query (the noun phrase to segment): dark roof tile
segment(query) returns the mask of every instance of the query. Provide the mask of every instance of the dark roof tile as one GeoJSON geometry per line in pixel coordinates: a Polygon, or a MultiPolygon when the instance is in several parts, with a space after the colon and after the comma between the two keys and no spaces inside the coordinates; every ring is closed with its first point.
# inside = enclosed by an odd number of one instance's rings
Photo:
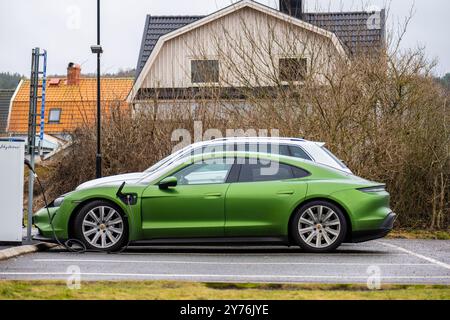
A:
{"type": "MultiPolygon", "coordinates": [[[[364,12],[348,12],[326,13],[304,13],[302,19],[307,22],[332,32],[335,33],[340,40],[352,55],[357,52],[375,50],[381,48],[385,42],[385,10],[380,11],[380,28],[376,28],[372,29],[368,27],[368,23],[370,16],[374,13],[364,12]]],[[[136,78],[139,76],[156,44],[160,37],[205,17],[203,16],[153,16],[147,15],[138,62],[136,70],[136,78]]]]}
{"type": "Polygon", "coordinates": [[[138,77],[155,46],[160,37],[185,26],[204,17],[202,16],[154,16],[148,15],[146,19],[138,63],[136,69],[136,78],[138,77]]]}
{"type": "Polygon", "coordinates": [[[6,131],[7,124],[10,106],[11,99],[14,94],[15,90],[0,90],[0,134],[4,134],[6,131]]]}

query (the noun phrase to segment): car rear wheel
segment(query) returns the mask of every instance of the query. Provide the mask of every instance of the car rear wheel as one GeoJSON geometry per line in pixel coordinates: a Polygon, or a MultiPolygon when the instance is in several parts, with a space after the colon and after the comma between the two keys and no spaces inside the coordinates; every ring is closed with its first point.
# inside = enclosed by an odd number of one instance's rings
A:
{"type": "Polygon", "coordinates": [[[297,244],[306,251],[318,253],[329,252],[333,251],[341,245],[345,237],[347,230],[347,225],[345,217],[341,210],[333,204],[325,201],[314,201],[300,207],[295,214],[291,228],[291,233],[297,244]]]}
{"type": "Polygon", "coordinates": [[[95,201],[85,205],[80,211],[75,219],[75,236],[84,243],[89,250],[96,250],[110,252],[116,251],[122,248],[126,243],[128,239],[128,226],[124,215],[118,207],[106,201],[95,201]]]}

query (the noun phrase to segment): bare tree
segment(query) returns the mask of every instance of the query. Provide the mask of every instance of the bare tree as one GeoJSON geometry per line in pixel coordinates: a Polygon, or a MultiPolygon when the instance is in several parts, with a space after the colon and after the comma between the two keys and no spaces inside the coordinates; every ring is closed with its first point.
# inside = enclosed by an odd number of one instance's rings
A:
{"type": "MultiPolygon", "coordinates": [[[[450,166],[448,116],[448,93],[433,79],[434,62],[427,59],[423,49],[400,50],[399,44],[406,30],[407,20],[397,37],[389,37],[388,46],[373,53],[364,52],[352,56],[339,50],[339,44],[315,32],[306,31],[293,24],[256,16],[250,21],[242,14],[237,25],[231,25],[224,19],[208,30],[208,37],[193,36],[184,40],[191,59],[201,61],[218,60],[220,73],[214,63],[197,63],[195,76],[201,84],[184,88],[159,86],[160,79],[153,79],[153,87],[138,94],[132,112],[121,111],[104,121],[105,172],[109,174],[142,170],[170,153],[174,144],[171,140],[171,133],[179,127],[193,131],[193,121],[202,121],[204,128],[216,128],[225,134],[226,129],[277,128],[283,136],[303,137],[315,141],[323,141],[357,174],[369,179],[386,182],[392,197],[392,207],[399,215],[399,226],[448,229],[450,218],[450,166]]],[[[55,169],[50,179],[55,193],[68,191],[79,183],[93,177],[95,139],[92,128],[82,128],[73,135],[73,147],[52,165],[55,169]]],[[[192,78],[192,69],[181,65],[186,77],[192,78]]]]}

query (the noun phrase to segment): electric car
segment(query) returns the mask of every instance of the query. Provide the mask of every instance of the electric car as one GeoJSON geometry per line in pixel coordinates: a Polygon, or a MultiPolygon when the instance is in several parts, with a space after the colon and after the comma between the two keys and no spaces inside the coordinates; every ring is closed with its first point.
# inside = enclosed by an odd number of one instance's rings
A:
{"type": "Polygon", "coordinates": [[[201,153],[207,153],[221,151],[244,151],[261,152],[289,156],[319,163],[351,174],[351,170],[325,147],[325,143],[314,142],[296,138],[260,137],[234,137],[232,138],[223,138],[195,143],[184,148],[174,153],[158,162],[143,172],[120,175],[89,181],[79,186],[79,189],[90,187],[97,185],[108,184],[112,182],[121,182],[134,183],[138,181],[147,174],[169,165],[189,155],[197,155],[201,153]]]}
{"type": "Polygon", "coordinates": [[[78,239],[90,250],[116,251],[130,243],[145,245],[160,244],[276,243],[299,246],[308,252],[331,252],[345,242],[360,242],[383,237],[391,231],[396,216],[389,207],[389,195],[383,184],[365,180],[343,171],[303,159],[265,153],[243,152],[232,151],[188,156],[148,174],[134,184],[116,183],[77,190],[57,199],[36,214],[33,221],[39,232],[37,239],[47,241],[78,239]]]}

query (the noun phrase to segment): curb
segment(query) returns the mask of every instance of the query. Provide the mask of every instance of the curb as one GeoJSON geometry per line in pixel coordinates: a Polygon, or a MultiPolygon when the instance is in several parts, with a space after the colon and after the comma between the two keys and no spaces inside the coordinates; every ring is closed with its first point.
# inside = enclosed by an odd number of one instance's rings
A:
{"type": "Polygon", "coordinates": [[[0,261],[8,260],[9,259],[23,255],[47,250],[57,246],[58,245],[46,243],[37,243],[39,244],[31,245],[25,245],[17,247],[9,248],[4,250],[0,250],[0,261]]]}

